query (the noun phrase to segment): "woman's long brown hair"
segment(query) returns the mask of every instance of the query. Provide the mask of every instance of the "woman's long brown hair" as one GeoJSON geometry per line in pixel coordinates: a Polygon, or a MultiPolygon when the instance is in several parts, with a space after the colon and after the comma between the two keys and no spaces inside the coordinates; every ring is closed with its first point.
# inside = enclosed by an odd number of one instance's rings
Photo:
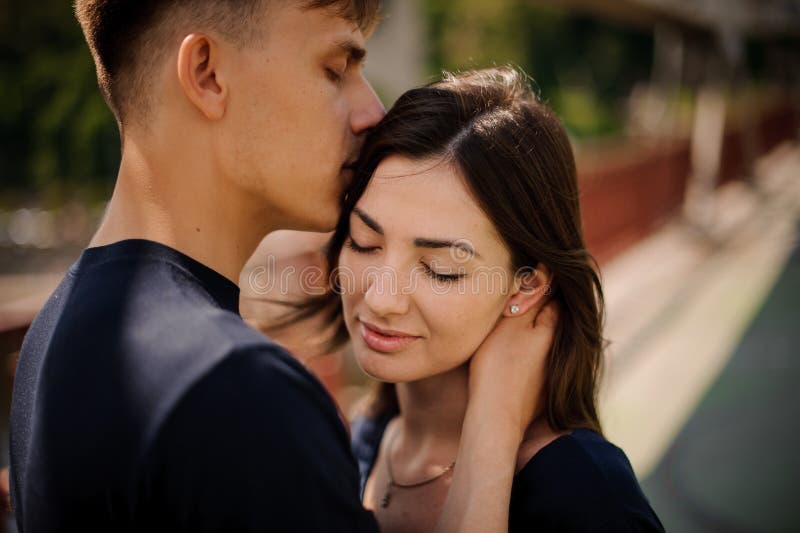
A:
{"type": "MultiPolygon", "coordinates": [[[[559,319],[546,365],[544,388],[544,413],[552,429],[567,430],[584,427],[601,433],[596,404],[605,344],[603,337],[604,300],[595,260],[588,254],[583,240],[575,162],[567,134],[555,114],[533,94],[523,74],[508,66],[445,76],[442,81],[404,93],[380,123],[369,134],[355,168],[354,179],[343,200],[341,217],[326,252],[332,280],[327,294],[300,303],[275,328],[303,320],[317,313],[324,313],[335,332],[325,349],[337,348],[349,339],[342,315],[341,291],[334,270],[349,232],[350,215],[380,162],[392,154],[419,160],[438,156],[457,165],[470,192],[494,225],[510,251],[514,270],[546,265],[554,279],[551,297],[559,305],[559,319]]],[[[379,417],[398,410],[395,385],[383,383],[376,386],[367,408],[368,416],[379,417]]]]}

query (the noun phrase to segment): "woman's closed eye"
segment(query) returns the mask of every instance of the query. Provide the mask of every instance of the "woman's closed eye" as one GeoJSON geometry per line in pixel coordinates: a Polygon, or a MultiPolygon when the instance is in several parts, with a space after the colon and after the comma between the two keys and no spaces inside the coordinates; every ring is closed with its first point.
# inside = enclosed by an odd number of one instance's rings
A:
{"type": "Polygon", "coordinates": [[[434,270],[431,266],[424,262],[425,261],[420,260],[420,264],[427,275],[433,279],[440,282],[451,282],[466,277],[466,272],[448,273],[441,273],[434,270]]]}
{"type": "Polygon", "coordinates": [[[345,244],[348,248],[357,253],[367,254],[377,251],[381,247],[373,246],[361,246],[354,240],[352,236],[348,236],[345,244]]]}
{"type": "MultiPolygon", "coordinates": [[[[430,265],[421,260],[419,263],[426,275],[435,280],[441,282],[451,282],[466,277],[466,272],[448,273],[444,273],[438,272],[430,265]]],[[[378,246],[363,246],[356,242],[352,236],[348,236],[345,245],[348,249],[360,254],[369,254],[377,252],[381,248],[378,246]]]]}

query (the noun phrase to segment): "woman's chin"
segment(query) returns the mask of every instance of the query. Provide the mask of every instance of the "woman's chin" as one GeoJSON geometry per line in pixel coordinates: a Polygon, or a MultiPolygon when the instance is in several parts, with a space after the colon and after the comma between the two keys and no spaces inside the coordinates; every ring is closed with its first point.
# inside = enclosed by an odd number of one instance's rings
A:
{"type": "Polygon", "coordinates": [[[388,369],[385,361],[379,361],[386,355],[371,353],[356,353],[356,361],[363,372],[371,378],[381,382],[394,383],[398,383],[396,373],[388,369]]]}
{"type": "Polygon", "coordinates": [[[373,379],[382,382],[395,384],[414,380],[414,377],[407,370],[403,368],[404,364],[396,354],[389,355],[373,351],[363,346],[361,347],[354,347],[355,357],[357,363],[363,372],[373,379]]]}
{"type": "Polygon", "coordinates": [[[443,362],[439,365],[432,365],[426,364],[427,360],[426,354],[413,351],[388,354],[373,350],[361,342],[353,341],[353,351],[356,362],[363,372],[373,379],[382,382],[395,384],[416,382],[451,372],[468,364],[469,357],[458,358],[451,361],[443,362]]]}

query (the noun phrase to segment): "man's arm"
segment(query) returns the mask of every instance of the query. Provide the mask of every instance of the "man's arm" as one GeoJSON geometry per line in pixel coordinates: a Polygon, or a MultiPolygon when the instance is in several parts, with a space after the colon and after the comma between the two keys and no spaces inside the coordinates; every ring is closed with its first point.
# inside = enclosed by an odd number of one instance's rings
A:
{"type": "Polygon", "coordinates": [[[477,352],[470,363],[470,397],[452,484],[436,529],[439,533],[504,532],[508,529],[510,495],[520,443],[527,427],[540,411],[545,361],[550,349],[557,320],[556,303],[549,303],[543,307],[539,304],[520,317],[502,319],[477,352]]]}

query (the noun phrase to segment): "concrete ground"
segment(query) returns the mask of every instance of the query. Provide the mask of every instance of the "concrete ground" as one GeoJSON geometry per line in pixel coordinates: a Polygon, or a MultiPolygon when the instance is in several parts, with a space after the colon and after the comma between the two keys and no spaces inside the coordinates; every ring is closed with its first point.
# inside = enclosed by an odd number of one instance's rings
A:
{"type": "Polygon", "coordinates": [[[603,268],[608,309],[607,337],[612,342],[601,400],[601,415],[607,437],[626,451],[654,508],[669,532],[747,532],[800,531],[800,402],[793,397],[794,384],[800,382],[800,253],[798,246],[798,219],[800,215],[800,146],[784,144],[760,162],[750,187],[739,182],[722,187],[713,201],[713,223],[702,232],[677,219],[603,268]]]}

